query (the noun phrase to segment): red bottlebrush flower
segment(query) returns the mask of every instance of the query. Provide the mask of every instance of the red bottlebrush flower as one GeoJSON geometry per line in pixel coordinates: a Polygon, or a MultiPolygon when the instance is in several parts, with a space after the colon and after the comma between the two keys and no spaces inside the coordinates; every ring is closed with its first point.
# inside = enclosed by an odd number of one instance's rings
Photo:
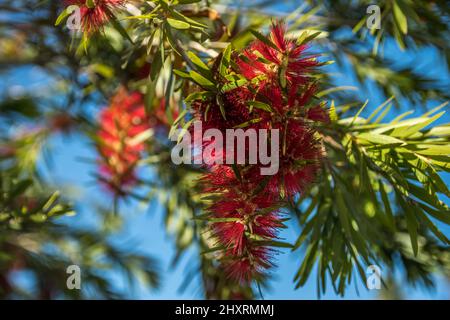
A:
{"type": "Polygon", "coordinates": [[[239,282],[248,282],[258,274],[262,275],[263,271],[271,265],[269,261],[271,256],[269,249],[258,244],[254,239],[265,240],[272,240],[277,237],[278,229],[283,226],[276,208],[276,198],[267,194],[252,195],[258,185],[249,181],[249,177],[244,175],[243,179],[250,182],[244,183],[237,180],[233,170],[227,166],[214,166],[209,173],[201,180],[208,185],[204,188],[207,192],[220,193],[220,198],[211,205],[208,209],[212,217],[219,220],[211,224],[212,233],[217,240],[216,245],[224,248],[224,266],[229,277],[239,282]]]}
{"type": "Polygon", "coordinates": [[[323,156],[322,145],[320,141],[314,137],[314,131],[309,128],[303,123],[293,120],[289,120],[283,127],[279,127],[280,131],[280,135],[283,139],[281,147],[279,170],[277,174],[269,177],[269,181],[267,186],[267,190],[276,194],[283,194],[288,197],[292,196],[303,191],[314,181],[320,168],[320,161],[323,156]]]}
{"type": "Polygon", "coordinates": [[[113,18],[114,11],[123,7],[125,0],[65,0],[66,6],[75,5],[80,8],[81,20],[82,28],[84,32],[88,33],[92,33],[102,29],[102,28],[109,20],[113,18]]]}
{"type": "Polygon", "coordinates": [[[223,108],[226,110],[226,121],[225,121],[218,104],[216,100],[212,101],[193,101],[192,108],[194,113],[194,117],[201,121],[202,121],[203,130],[205,131],[211,128],[222,130],[225,130],[237,126],[250,119],[252,115],[250,113],[248,107],[247,102],[253,100],[254,95],[247,87],[240,87],[229,91],[222,95],[223,108]]]}
{"type": "Polygon", "coordinates": [[[238,192],[243,189],[237,187],[232,190],[224,192],[220,200],[213,204],[209,209],[213,214],[214,217],[225,222],[216,222],[211,225],[219,244],[227,248],[235,255],[242,255],[250,244],[251,246],[251,241],[245,233],[248,232],[258,236],[262,239],[264,238],[271,239],[277,236],[277,229],[281,226],[277,213],[272,211],[271,207],[273,203],[270,197],[258,197],[250,198],[238,192]],[[269,210],[268,214],[263,210],[269,210]]]}
{"type": "Polygon", "coordinates": [[[320,105],[308,109],[310,110],[307,111],[307,118],[314,121],[319,122],[328,123],[330,122],[330,118],[328,112],[320,105]]]}
{"type": "Polygon", "coordinates": [[[125,89],[120,89],[113,98],[110,105],[101,112],[100,117],[100,129],[98,133],[98,137],[101,142],[99,147],[99,151],[102,157],[100,164],[100,177],[108,186],[112,191],[118,195],[124,195],[124,188],[132,186],[136,182],[135,171],[135,166],[141,157],[141,153],[144,149],[144,143],[132,139],[150,128],[143,101],[142,95],[136,92],[132,93],[128,93],[125,89]]]}
{"type": "Polygon", "coordinates": [[[252,223],[251,227],[253,232],[259,236],[269,239],[273,239],[277,237],[278,232],[279,228],[283,226],[280,221],[280,217],[277,212],[271,212],[264,215],[259,215],[255,217],[252,223]]]}
{"type": "MultiPolygon", "coordinates": [[[[243,126],[244,130],[251,129],[279,129],[279,171],[271,176],[262,176],[260,170],[263,166],[259,162],[255,164],[234,165],[226,164],[227,146],[223,146],[222,150],[215,150],[220,155],[212,155],[208,158],[222,158],[225,164],[208,164],[206,168],[210,171],[200,179],[206,193],[213,193],[217,198],[207,209],[211,219],[211,231],[216,241],[215,246],[222,249],[221,261],[225,270],[229,277],[239,282],[247,282],[264,276],[267,270],[274,265],[271,262],[274,252],[266,244],[277,239],[279,230],[283,225],[279,211],[280,203],[303,191],[313,183],[320,169],[320,162],[324,155],[322,143],[317,131],[317,122],[328,123],[329,117],[322,104],[314,100],[318,88],[311,74],[320,64],[314,56],[305,55],[306,46],[286,38],[286,27],[281,23],[272,25],[270,37],[273,46],[261,40],[256,40],[240,54],[231,55],[243,77],[250,81],[231,90],[226,90],[211,99],[196,100],[191,104],[194,118],[202,122],[202,134],[209,129],[217,129],[226,137],[226,130],[243,126]]],[[[213,142],[201,140],[193,142],[206,147],[213,142]]],[[[247,156],[249,149],[246,144],[245,148],[247,156]]]]}
{"type": "MultiPolygon", "coordinates": [[[[220,243],[231,250],[234,255],[241,255],[245,246],[246,242],[244,232],[245,234],[245,226],[243,221],[238,220],[234,222],[219,222],[214,224],[213,227],[215,235],[219,238],[220,243]]],[[[233,218],[232,216],[227,218],[233,218]]]]}
{"type": "Polygon", "coordinates": [[[259,40],[254,41],[249,48],[244,51],[243,56],[238,58],[237,63],[243,76],[250,80],[260,76],[270,81],[272,81],[284,76],[287,82],[306,83],[309,79],[309,75],[319,64],[315,56],[303,56],[307,46],[297,44],[295,40],[286,39],[286,26],[282,22],[273,24],[271,29],[270,38],[275,47],[273,47],[259,40]],[[261,57],[270,63],[263,62],[258,58],[261,57]]]}
{"type": "Polygon", "coordinates": [[[228,260],[224,262],[224,266],[226,274],[231,278],[236,280],[242,283],[247,283],[253,280],[253,279],[263,277],[266,270],[273,266],[271,259],[274,251],[266,247],[258,246],[248,248],[247,255],[228,260]]]}

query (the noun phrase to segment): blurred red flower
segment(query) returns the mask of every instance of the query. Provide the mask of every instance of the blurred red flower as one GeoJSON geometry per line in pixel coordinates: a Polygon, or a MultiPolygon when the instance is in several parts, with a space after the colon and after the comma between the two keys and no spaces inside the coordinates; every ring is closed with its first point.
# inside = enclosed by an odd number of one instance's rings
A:
{"type": "MultiPolygon", "coordinates": [[[[317,135],[316,124],[329,122],[328,114],[321,103],[315,101],[315,95],[318,89],[312,74],[320,64],[316,57],[305,53],[307,46],[298,44],[286,37],[286,26],[282,23],[277,23],[272,26],[268,41],[257,40],[241,53],[236,53],[232,56],[242,76],[249,81],[245,84],[221,93],[214,99],[197,100],[192,103],[195,118],[201,121],[203,133],[211,128],[220,130],[225,135],[227,129],[235,128],[245,124],[244,129],[278,129],[280,134],[279,167],[278,173],[271,176],[262,176],[259,171],[263,164],[247,165],[207,165],[209,172],[202,177],[201,182],[204,186],[204,192],[216,195],[217,199],[207,208],[211,218],[211,229],[216,241],[215,246],[222,249],[222,262],[229,277],[239,282],[247,282],[262,276],[272,266],[271,259],[275,251],[269,248],[267,244],[277,240],[279,230],[283,225],[279,211],[280,203],[303,191],[313,183],[320,169],[320,161],[324,157],[322,143],[317,135]],[[248,104],[253,101],[269,106],[266,108],[253,108],[248,104]]],[[[222,147],[219,157],[226,158],[226,147],[222,147]]],[[[213,142],[201,140],[203,148],[213,142]]]]}
{"type": "Polygon", "coordinates": [[[141,140],[135,138],[150,128],[148,117],[146,115],[143,101],[143,97],[140,93],[134,92],[130,93],[122,87],[112,99],[110,105],[101,112],[100,117],[100,128],[98,132],[99,146],[99,151],[101,156],[100,165],[100,177],[116,195],[125,195],[124,188],[129,187],[134,185],[136,181],[135,172],[135,167],[137,163],[141,158],[141,154],[145,146],[141,140]]]}

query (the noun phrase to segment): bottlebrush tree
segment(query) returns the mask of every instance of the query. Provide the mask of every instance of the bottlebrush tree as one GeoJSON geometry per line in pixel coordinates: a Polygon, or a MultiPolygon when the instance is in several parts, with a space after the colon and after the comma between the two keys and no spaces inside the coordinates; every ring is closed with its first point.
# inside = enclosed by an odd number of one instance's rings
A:
{"type": "MultiPolygon", "coordinates": [[[[193,269],[186,269],[181,290],[200,282],[205,299],[255,299],[277,279],[279,255],[294,255],[298,271],[292,275],[293,287],[300,288],[314,276],[319,297],[328,288],[343,296],[350,284],[365,286],[368,266],[379,265],[386,276],[385,291],[395,287],[394,272],[400,269],[409,283],[433,286],[433,274],[450,275],[448,186],[450,159],[450,126],[447,113],[448,90],[443,83],[409,65],[398,66],[390,51],[408,55],[416,48],[430,48],[448,64],[448,22],[438,12],[449,12],[443,1],[378,1],[382,13],[380,29],[367,29],[367,1],[304,1],[299,7],[265,0],[246,6],[228,1],[178,0],[133,1],[117,0],[18,1],[2,7],[14,24],[1,28],[0,69],[3,73],[17,71],[22,66],[38,66],[50,81],[47,92],[9,90],[0,104],[0,189],[0,293],[2,297],[76,298],[99,297],[126,297],[98,270],[125,270],[131,282],[141,279],[150,288],[160,284],[157,261],[139,252],[129,252],[109,241],[129,218],[128,203],[162,204],[165,225],[176,249],[175,266],[185,254],[191,256],[193,269]],[[96,229],[76,228],[69,222],[77,219],[77,198],[43,177],[39,159],[52,152],[47,148],[52,137],[59,134],[88,137],[95,148],[91,161],[93,176],[112,206],[93,204],[91,209],[101,217],[96,229]],[[225,135],[228,129],[276,129],[280,139],[278,171],[273,175],[261,175],[262,161],[228,164],[229,148],[215,148],[213,154],[202,154],[203,163],[176,165],[170,155],[184,133],[193,133],[195,122],[202,124],[202,134],[212,128],[225,135]],[[65,265],[80,264],[90,291],[73,292],[65,290],[65,265]],[[32,271],[39,280],[37,292],[27,293],[16,287],[10,276],[18,270],[32,271]],[[385,100],[378,106],[365,98],[369,91],[376,91],[376,100],[385,100]],[[354,86],[346,86],[338,73],[352,77],[354,86]],[[284,238],[284,228],[296,236],[292,239],[284,238]],[[21,130],[7,130],[12,124],[21,130]]],[[[214,141],[191,141],[206,150],[214,141]]],[[[162,254],[154,243],[144,244],[156,255],[162,254]]],[[[160,226],[148,225],[149,231],[160,226]]]]}

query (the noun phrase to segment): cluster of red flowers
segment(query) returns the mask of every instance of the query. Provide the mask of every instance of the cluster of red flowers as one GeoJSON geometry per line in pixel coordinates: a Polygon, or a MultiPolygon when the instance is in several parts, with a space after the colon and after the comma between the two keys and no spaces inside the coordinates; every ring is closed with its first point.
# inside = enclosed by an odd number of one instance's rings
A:
{"type": "Polygon", "coordinates": [[[117,10],[123,7],[126,1],[124,0],[65,0],[67,6],[75,5],[79,7],[80,10],[82,30],[87,33],[92,33],[101,29],[109,20],[113,18],[113,13],[117,10]]]}
{"type": "Polygon", "coordinates": [[[203,131],[213,127],[222,131],[247,124],[244,129],[279,129],[280,137],[279,172],[269,177],[260,175],[261,164],[251,165],[214,165],[209,167],[209,171],[202,179],[206,192],[218,195],[218,199],[208,209],[211,216],[211,230],[216,239],[218,248],[223,248],[221,260],[226,271],[231,278],[241,282],[247,282],[260,279],[272,265],[271,259],[274,253],[270,245],[277,239],[278,231],[283,225],[279,210],[280,204],[309,186],[314,180],[320,168],[320,161],[323,156],[322,144],[315,128],[318,122],[328,122],[328,116],[322,105],[313,99],[317,88],[312,74],[320,64],[315,56],[305,55],[306,46],[287,39],[284,23],[273,24],[270,35],[266,40],[255,40],[245,51],[232,55],[233,63],[229,70],[246,78],[246,84],[225,92],[220,93],[220,97],[207,101],[199,100],[192,104],[195,117],[203,123],[203,131]],[[270,108],[257,108],[255,103],[248,102],[256,102],[270,108]]]}
{"type": "Polygon", "coordinates": [[[145,148],[143,136],[139,137],[142,134],[146,136],[145,132],[151,129],[150,135],[161,135],[166,137],[171,124],[171,120],[168,115],[173,118],[178,117],[178,109],[166,111],[166,104],[164,98],[155,99],[151,116],[146,113],[143,94],[136,92],[128,92],[124,87],[120,88],[112,99],[110,105],[101,111],[97,136],[99,140],[98,149],[101,157],[100,162],[99,179],[116,195],[121,196],[125,196],[130,189],[136,185],[137,180],[135,172],[136,165],[140,159],[145,148]]]}
{"type": "Polygon", "coordinates": [[[100,141],[99,146],[99,152],[101,156],[100,165],[100,179],[117,195],[126,195],[125,189],[132,186],[136,183],[135,168],[136,164],[141,158],[141,154],[145,147],[143,142],[139,139],[134,138],[151,128],[146,114],[142,94],[135,92],[130,93],[122,87],[112,99],[110,105],[101,112],[100,117],[100,128],[97,136],[100,141]]]}

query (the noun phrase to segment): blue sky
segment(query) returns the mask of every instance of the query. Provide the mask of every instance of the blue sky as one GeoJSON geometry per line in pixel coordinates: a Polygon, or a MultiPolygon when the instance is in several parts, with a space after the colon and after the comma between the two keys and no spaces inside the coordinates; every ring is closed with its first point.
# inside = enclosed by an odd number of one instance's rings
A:
{"type": "MultiPolygon", "coordinates": [[[[164,227],[162,210],[158,203],[154,203],[148,208],[136,203],[121,207],[121,214],[125,216],[127,222],[123,231],[113,239],[118,245],[147,253],[157,258],[161,264],[162,286],[158,291],[151,291],[141,288],[129,293],[129,298],[148,299],[186,299],[201,298],[200,283],[190,286],[186,292],[182,293],[177,290],[183,280],[187,264],[191,262],[189,258],[197,254],[193,248],[173,271],[170,267],[170,263],[175,253],[174,246],[164,227]]],[[[91,174],[95,169],[93,165],[79,160],[83,158],[95,159],[95,154],[87,139],[81,135],[65,136],[57,135],[51,141],[53,151],[51,170],[41,162],[40,166],[47,180],[62,187],[68,187],[70,191],[79,196],[76,205],[79,212],[77,216],[65,219],[70,224],[88,224],[95,223],[90,205],[94,202],[111,203],[111,197],[96,185],[91,174]]],[[[271,282],[272,289],[263,291],[265,299],[316,299],[315,272],[311,275],[310,279],[303,288],[295,291],[292,280],[302,258],[302,252],[291,254],[284,252],[277,256],[278,267],[274,271],[274,278],[271,282]]],[[[403,53],[392,43],[388,43],[385,48],[386,54],[395,57],[404,64],[413,64],[429,75],[440,79],[441,83],[450,84],[449,76],[443,59],[438,56],[435,50],[427,48],[414,53],[403,53]]],[[[5,90],[7,82],[9,90],[23,88],[34,91],[46,86],[48,78],[36,69],[23,69],[4,76],[0,90],[5,90]]],[[[449,299],[450,289],[444,279],[437,278],[437,288],[434,292],[405,286],[404,291],[406,297],[414,299],[431,298],[449,299]]],[[[372,83],[368,80],[368,91],[359,91],[362,97],[370,100],[368,112],[384,101],[372,83]]],[[[357,295],[353,284],[349,288],[345,299],[370,299],[376,297],[377,291],[367,291],[359,278],[357,284],[361,295],[357,295]]],[[[336,77],[336,85],[355,85],[355,79],[349,74],[341,74],[336,77]]],[[[280,235],[288,241],[296,239],[298,232],[295,228],[288,228],[280,235]]],[[[128,289],[121,274],[113,274],[112,278],[118,287],[128,289]]],[[[413,106],[402,100],[402,111],[417,109],[417,115],[423,110],[417,106],[413,106]]],[[[330,286],[324,299],[338,299],[330,286]]],[[[450,121],[450,112],[438,121],[442,123],[450,121]]],[[[392,117],[400,111],[394,109],[388,116],[392,117]]],[[[428,107],[438,106],[437,102],[430,101],[428,107]]],[[[331,66],[328,71],[343,71],[331,66]]],[[[445,180],[448,185],[450,178],[447,174],[445,180]]],[[[97,106],[91,110],[97,110],[102,106],[97,106]]],[[[448,226],[445,234],[450,234],[448,226]]]]}

